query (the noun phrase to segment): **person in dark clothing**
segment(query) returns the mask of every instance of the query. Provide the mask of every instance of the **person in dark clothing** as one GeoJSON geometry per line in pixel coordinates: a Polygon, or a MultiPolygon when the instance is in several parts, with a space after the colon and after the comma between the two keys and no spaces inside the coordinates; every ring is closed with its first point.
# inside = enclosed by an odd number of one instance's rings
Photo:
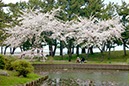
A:
{"type": "Polygon", "coordinates": [[[82,56],[81,63],[85,62],[85,58],[83,57],[82,56]]]}

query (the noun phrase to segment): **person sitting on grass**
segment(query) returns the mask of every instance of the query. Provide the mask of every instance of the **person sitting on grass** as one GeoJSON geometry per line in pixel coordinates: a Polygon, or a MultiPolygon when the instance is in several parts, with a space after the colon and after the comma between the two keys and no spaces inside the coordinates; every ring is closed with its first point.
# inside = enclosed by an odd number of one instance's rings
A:
{"type": "Polygon", "coordinates": [[[81,63],[84,63],[85,62],[85,58],[83,57],[82,56],[81,63]]]}
{"type": "Polygon", "coordinates": [[[82,60],[78,57],[77,56],[76,63],[80,63],[81,61],[82,60]]]}

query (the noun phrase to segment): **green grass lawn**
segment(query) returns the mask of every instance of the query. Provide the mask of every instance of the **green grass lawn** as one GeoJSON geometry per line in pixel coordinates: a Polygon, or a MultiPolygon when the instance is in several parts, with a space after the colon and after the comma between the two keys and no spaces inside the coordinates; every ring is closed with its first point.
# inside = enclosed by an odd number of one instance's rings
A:
{"type": "MultiPolygon", "coordinates": [[[[110,55],[110,56],[109,58],[108,52],[104,52],[104,53],[103,57],[101,53],[95,53],[92,55],[93,54],[89,54],[88,58],[86,55],[87,54],[82,54],[79,56],[81,59],[82,56],[86,58],[87,62],[87,63],[84,64],[127,64],[127,59],[129,59],[129,51],[127,51],[127,56],[125,56],[123,55],[123,51],[112,51],[110,55]]],[[[76,61],[77,55],[73,54],[71,60],[71,62],[68,62],[68,55],[64,55],[63,57],[59,56],[52,57],[48,57],[48,60],[45,62],[43,62],[35,61],[31,63],[36,64],[76,64],[76,61]]]]}
{"type": "MultiPolygon", "coordinates": [[[[0,75],[0,86],[15,86],[20,84],[24,84],[31,81],[35,80],[41,77],[41,76],[38,75],[33,73],[27,74],[29,75],[25,78],[26,77],[19,77],[17,76],[17,72],[13,71],[7,71],[9,74],[9,76],[4,76],[0,75]]],[[[0,71],[2,71],[1,69],[0,71]]]]}

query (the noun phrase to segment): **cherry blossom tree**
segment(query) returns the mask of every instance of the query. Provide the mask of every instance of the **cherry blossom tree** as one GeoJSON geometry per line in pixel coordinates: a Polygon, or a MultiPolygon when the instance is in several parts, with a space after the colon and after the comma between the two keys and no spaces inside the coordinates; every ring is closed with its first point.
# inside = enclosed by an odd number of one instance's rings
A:
{"type": "Polygon", "coordinates": [[[103,45],[103,42],[107,43],[107,41],[109,41],[113,42],[114,39],[118,39],[121,38],[121,34],[124,30],[124,27],[120,21],[120,19],[118,17],[107,20],[103,20],[101,21],[96,18],[91,17],[90,19],[79,17],[79,21],[66,22],[62,30],[60,29],[58,29],[55,31],[55,34],[51,35],[55,38],[59,38],[57,39],[62,40],[66,42],[67,42],[67,38],[72,38],[70,39],[74,38],[75,39],[75,43],[76,45],[81,44],[82,44],[82,47],[89,47],[93,45],[98,47],[103,45]],[[58,34],[56,34],[56,31],[57,31],[58,34]]]}
{"type": "Polygon", "coordinates": [[[103,49],[102,49],[104,45],[108,43],[108,42],[113,43],[113,41],[117,39],[121,39],[122,37],[121,38],[121,33],[125,32],[124,31],[124,27],[120,21],[120,18],[119,17],[115,17],[111,19],[107,20],[98,20],[97,18],[91,17],[90,18],[90,19],[85,18],[81,17],[78,17],[78,21],[74,21],[66,22],[64,28],[56,31],[59,33],[57,35],[56,33],[51,36],[53,36],[58,39],[61,40],[66,41],[64,42],[68,43],[68,39],[71,40],[69,39],[74,39],[74,44],[77,45],[81,45],[83,47],[91,48],[89,47],[94,46],[99,48],[102,53],[103,51],[103,49]]]}
{"type": "Polygon", "coordinates": [[[69,60],[70,61],[71,61],[72,53],[71,49],[74,44],[73,45],[74,38],[74,34],[75,32],[73,31],[77,31],[75,30],[77,29],[72,27],[71,29],[72,24],[76,22],[77,21],[68,21],[61,23],[59,28],[57,30],[56,28],[52,35],[52,38],[57,39],[61,41],[64,41],[68,50],[69,60]]]}
{"type": "Polygon", "coordinates": [[[76,37],[77,41],[76,42],[80,44],[80,43],[87,42],[82,46],[89,46],[89,47],[93,45],[98,46],[102,46],[103,44],[104,41],[106,43],[108,41],[113,41],[113,39],[117,39],[121,38],[121,34],[124,30],[124,28],[122,24],[121,22],[120,24],[120,19],[118,18],[113,18],[109,20],[105,20],[99,21],[99,20],[95,18],[94,19],[90,18],[92,19],[81,18],[79,24],[75,26],[76,28],[76,26],[79,28],[76,30],[80,30],[76,33],[76,37]]]}
{"type": "Polygon", "coordinates": [[[102,54],[103,52],[103,48],[105,45],[106,44],[112,43],[115,41],[113,40],[120,39],[120,41],[122,37],[121,34],[122,33],[124,32],[124,27],[120,21],[120,18],[116,17],[113,18],[108,20],[101,20],[101,21],[96,18],[92,18],[92,17],[89,19],[83,18],[79,18],[79,23],[74,25],[77,29],[76,33],[77,32],[78,33],[73,34],[75,35],[76,44],[81,44],[83,48],[84,47],[90,48],[91,46],[98,47],[100,50],[102,54]]]}
{"type": "Polygon", "coordinates": [[[55,19],[55,13],[57,10],[57,9],[50,12],[44,13],[42,13],[37,11],[23,12],[23,16],[22,14],[20,18],[19,16],[19,20],[23,20],[21,21],[21,25],[20,26],[16,26],[11,28],[6,28],[6,33],[10,34],[11,36],[8,37],[4,43],[12,46],[13,47],[17,47],[21,45],[23,45],[21,44],[29,39],[31,43],[31,41],[35,36],[35,39],[34,44],[37,45],[35,44],[39,44],[43,41],[45,41],[44,37],[42,35],[42,39],[40,35],[43,33],[41,32],[47,31],[48,31],[48,32],[53,30],[53,29],[57,27],[55,26],[59,23],[57,19],[55,19]]]}
{"type": "Polygon", "coordinates": [[[21,19],[21,24],[19,27],[18,25],[14,27],[10,28],[6,28],[6,33],[11,35],[6,39],[4,43],[11,46],[12,47],[17,47],[21,46],[27,41],[29,41],[31,45],[32,43],[32,48],[41,48],[41,45],[44,41],[45,43],[45,36],[47,36],[47,35],[42,33],[47,32],[53,32],[55,28],[58,29],[59,25],[60,27],[61,22],[59,22],[58,18],[57,20],[55,16],[57,12],[58,11],[61,9],[55,9],[51,11],[46,13],[42,13],[39,11],[32,11],[32,10],[25,12],[22,11],[22,15],[19,18],[20,21],[21,19]]]}
{"type": "MultiPolygon", "coordinates": [[[[48,36],[49,38],[56,39],[63,41],[67,44],[71,44],[68,47],[69,51],[71,52],[72,41],[76,45],[80,45],[83,47],[88,47],[94,46],[99,48],[101,52],[103,52],[101,47],[102,47],[108,42],[113,42],[113,40],[122,38],[121,37],[121,33],[124,32],[124,28],[118,17],[115,17],[111,19],[107,20],[100,20],[94,17],[90,17],[89,19],[82,17],[78,17],[78,19],[77,20],[67,21],[66,22],[62,21],[55,17],[58,13],[56,12],[61,10],[59,9],[55,9],[51,11],[46,13],[42,13],[39,11],[34,11],[30,10],[29,12],[21,12],[24,14],[19,17],[19,20],[21,20],[21,25],[10,28],[6,28],[6,33],[10,34],[10,36],[6,39],[4,43],[12,46],[13,47],[18,47],[22,45],[25,42],[29,40],[30,43],[33,44],[33,48],[40,48],[40,44],[41,46],[42,42],[45,42],[45,36],[48,36]],[[43,33],[45,32],[52,33],[49,35],[47,35],[43,33]]],[[[71,54],[70,52],[69,56],[71,56],[71,54]]]]}

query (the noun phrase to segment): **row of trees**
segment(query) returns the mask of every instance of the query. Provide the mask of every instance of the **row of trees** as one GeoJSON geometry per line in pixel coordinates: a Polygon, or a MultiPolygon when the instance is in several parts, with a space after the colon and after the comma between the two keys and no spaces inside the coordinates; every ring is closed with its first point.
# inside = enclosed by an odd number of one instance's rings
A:
{"type": "MultiPolygon", "coordinates": [[[[125,51],[128,41],[128,12],[129,8],[127,3],[123,2],[121,6],[114,4],[110,3],[107,5],[104,4],[103,1],[99,0],[56,0],[58,1],[52,0],[48,0],[44,1],[40,0],[29,0],[29,2],[20,2],[20,3],[5,5],[9,7],[9,11],[10,12],[6,13],[2,10],[2,12],[8,15],[8,16],[11,21],[9,22],[4,22],[4,24],[9,25],[7,26],[11,28],[2,29],[6,27],[0,27],[2,32],[1,36],[7,37],[6,41],[2,41],[1,45],[5,44],[8,48],[8,46],[12,46],[14,48],[13,52],[14,51],[16,47],[21,47],[22,50],[27,50],[33,48],[40,48],[42,47],[44,42],[49,45],[50,55],[54,57],[58,42],[60,45],[60,55],[63,55],[63,48],[66,47],[68,48],[69,57],[72,55],[72,48],[77,47],[77,55],[79,55],[79,47],[83,48],[82,49],[82,53],[86,53],[85,50],[87,48],[89,52],[87,53],[93,53],[92,49],[94,48],[92,47],[98,47],[102,53],[104,52],[106,45],[109,49],[109,53],[112,45],[117,43],[118,44],[123,44],[124,53],[126,56],[126,49],[125,51]],[[54,8],[58,8],[59,9],[54,9],[54,8]],[[52,46],[54,46],[54,50],[53,48],[52,46]],[[6,35],[2,35],[5,34],[6,32],[6,35]]],[[[4,6],[1,6],[1,10],[3,7],[4,6]]],[[[71,59],[69,58],[69,62],[71,59]]]]}

